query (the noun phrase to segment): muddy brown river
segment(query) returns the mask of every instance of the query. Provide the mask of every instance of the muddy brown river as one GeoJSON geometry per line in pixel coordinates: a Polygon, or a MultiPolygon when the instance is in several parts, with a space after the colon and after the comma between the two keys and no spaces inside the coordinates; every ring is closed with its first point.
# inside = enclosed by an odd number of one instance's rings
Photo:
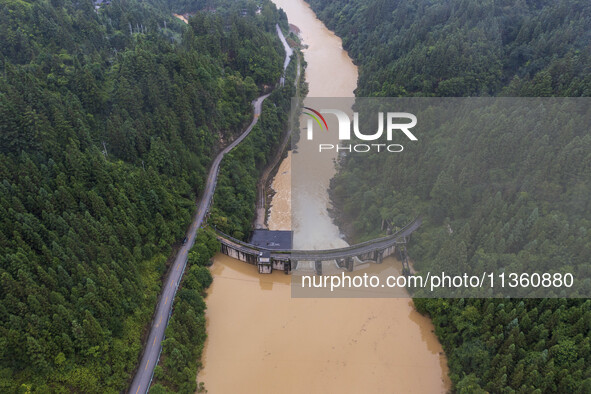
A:
{"type": "MultiPolygon", "coordinates": [[[[447,362],[429,319],[416,312],[410,299],[401,298],[305,299],[291,298],[290,277],[277,271],[270,275],[259,275],[256,268],[218,253],[211,268],[214,280],[207,297],[207,338],[203,355],[203,367],[197,378],[210,393],[438,393],[449,391],[450,384],[447,375],[447,362]]],[[[357,81],[357,69],[342,47],[341,41],[320,22],[306,3],[300,0],[274,0],[275,4],[286,11],[290,22],[298,27],[304,44],[309,45],[303,52],[308,64],[305,73],[309,88],[309,97],[352,97],[357,81]]],[[[290,154],[281,164],[273,183],[275,193],[269,219],[269,229],[294,229],[294,246],[302,248],[334,247],[346,245],[326,211],[329,203],[326,191],[330,179],[334,174],[333,158],[327,155],[322,163],[316,163],[315,175],[310,182],[314,201],[307,200],[307,213],[314,206],[314,218],[301,220],[297,196],[291,196],[291,161],[306,152],[290,154]]],[[[396,267],[400,264],[389,257],[382,264],[396,267]]]]}

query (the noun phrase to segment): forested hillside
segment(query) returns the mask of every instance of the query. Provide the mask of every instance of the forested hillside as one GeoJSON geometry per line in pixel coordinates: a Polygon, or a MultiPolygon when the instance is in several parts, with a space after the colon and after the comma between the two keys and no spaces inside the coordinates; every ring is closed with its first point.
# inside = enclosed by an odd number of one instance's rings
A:
{"type": "MultiPolygon", "coordinates": [[[[263,12],[197,13],[188,26],[170,16],[170,5],[156,1],[114,0],[95,9],[91,1],[42,1],[0,0],[0,154],[0,388],[1,392],[117,392],[124,389],[139,356],[142,330],[151,317],[171,246],[182,240],[204,182],[208,165],[220,146],[235,137],[252,118],[251,102],[266,85],[274,86],[280,75],[284,51],[273,29],[280,15],[270,2],[262,2],[263,12]]],[[[191,285],[187,291],[201,291],[191,285]]]]}
{"type": "Polygon", "coordinates": [[[422,0],[374,0],[362,2],[355,0],[311,0],[310,3],[321,19],[343,39],[343,44],[360,68],[358,96],[482,96],[499,94],[513,96],[591,96],[591,76],[589,72],[591,31],[590,6],[587,0],[542,0],[520,1],[509,0],[493,1],[461,0],[444,1],[422,0]]]}
{"type": "MultiPolygon", "coordinates": [[[[398,227],[421,213],[425,222],[411,242],[409,251],[417,269],[435,271],[443,264],[457,266],[460,271],[490,268],[556,267],[566,272],[575,270],[588,279],[591,248],[591,137],[587,129],[559,135],[552,126],[534,125],[528,134],[513,133],[501,118],[494,132],[474,132],[473,128],[459,128],[449,133],[437,133],[437,129],[421,134],[419,143],[400,154],[349,155],[340,162],[340,170],[332,185],[332,198],[352,240],[379,234],[384,220],[398,227]]],[[[361,68],[357,96],[590,96],[591,90],[591,3],[584,1],[499,1],[453,0],[449,1],[311,0],[311,4],[327,25],[343,38],[344,45],[361,68]]],[[[587,300],[544,299],[511,300],[471,299],[416,299],[415,303],[420,312],[431,314],[438,335],[446,351],[455,392],[591,392],[591,302],[587,300]]]]}

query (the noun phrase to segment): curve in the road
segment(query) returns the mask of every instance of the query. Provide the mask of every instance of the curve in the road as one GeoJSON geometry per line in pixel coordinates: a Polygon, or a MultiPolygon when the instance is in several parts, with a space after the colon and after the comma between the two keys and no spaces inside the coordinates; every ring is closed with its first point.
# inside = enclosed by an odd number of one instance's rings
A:
{"type": "MultiPolygon", "coordinates": [[[[263,101],[268,97],[270,93],[259,97],[253,101],[254,113],[253,120],[241,135],[219,153],[212,164],[207,178],[206,187],[198,206],[198,210],[190,227],[187,237],[187,241],[179,250],[173,264],[170,269],[158,302],[147,341],[133,380],[128,392],[133,394],[146,393],[150,386],[154,369],[158,362],[161,351],[161,345],[169,318],[172,312],[172,306],[177,289],[185,269],[188,253],[194,243],[197,230],[201,226],[210,206],[216,185],[220,164],[224,156],[245,139],[257,123],[261,113],[263,101]]],[[[278,35],[282,42],[286,42],[282,32],[277,28],[278,35]]],[[[287,59],[284,68],[288,62],[287,59]]]]}
{"type": "Polygon", "coordinates": [[[186,242],[178,252],[165,283],[157,305],[156,312],[138,369],[128,392],[137,394],[148,392],[154,369],[158,362],[161,350],[161,344],[168,321],[172,311],[172,304],[186,265],[188,253],[194,243],[197,230],[202,224],[206,214],[209,209],[216,185],[220,164],[224,156],[246,138],[256,124],[261,113],[262,103],[270,94],[266,94],[253,101],[254,115],[252,122],[240,136],[219,153],[213,162],[208,175],[206,187],[199,205],[197,213],[190,227],[186,242]]]}

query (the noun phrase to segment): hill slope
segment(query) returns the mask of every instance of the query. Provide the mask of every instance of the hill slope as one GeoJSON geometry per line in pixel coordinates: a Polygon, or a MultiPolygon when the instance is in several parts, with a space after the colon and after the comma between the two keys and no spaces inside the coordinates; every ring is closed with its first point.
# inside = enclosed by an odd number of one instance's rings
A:
{"type": "Polygon", "coordinates": [[[0,391],[77,392],[115,392],[123,390],[139,356],[141,333],[151,316],[171,246],[183,239],[210,161],[222,142],[233,138],[251,118],[251,101],[265,84],[273,85],[281,73],[283,49],[273,30],[280,16],[269,2],[261,15],[228,12],[221,15],[198,13],[188,28],[171,16],[167,3],[114,0],[96,10],[90,1],[43,1],[1,0],[0,5],[0,63],[0,323],[0,391]]]}

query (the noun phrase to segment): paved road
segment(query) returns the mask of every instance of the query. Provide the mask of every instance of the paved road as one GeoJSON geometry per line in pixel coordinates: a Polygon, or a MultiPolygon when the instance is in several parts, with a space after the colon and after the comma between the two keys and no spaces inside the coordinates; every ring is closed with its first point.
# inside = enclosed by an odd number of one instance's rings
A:
{"type": "Polygon", "coordinates": [[[156,312],[138,369],[129,390],[132,394],[144,393],[148,391],[154,369],[158,362],[165,329],[172,310],[172,305],[177,288],[183,274],[186,265],[188,253],[194,243],[197,230],[201,225],[208,210],[214,193],[220,164],[224,156],[248,136],[260,116],[263,102],[270,94],[266,94],[253,101],[254,117],[247,129],[234,141],[218,154],[212,165],[208,176],[205,190],[199,203],[197,212],[189,230],[187,243],[181,247],[165,281],[157,307],[156,312]]]}
{"type": "Polygon", "coordinates": [[[280,86],[284,86],[285,78],[285,72],[289,64],[291,57],[293,53],[293,50],[288,44],[278,24],[276,24],[276,30],[286,52],[286,54],[283,67],[283,73],[280,79],[280,86]]]}

